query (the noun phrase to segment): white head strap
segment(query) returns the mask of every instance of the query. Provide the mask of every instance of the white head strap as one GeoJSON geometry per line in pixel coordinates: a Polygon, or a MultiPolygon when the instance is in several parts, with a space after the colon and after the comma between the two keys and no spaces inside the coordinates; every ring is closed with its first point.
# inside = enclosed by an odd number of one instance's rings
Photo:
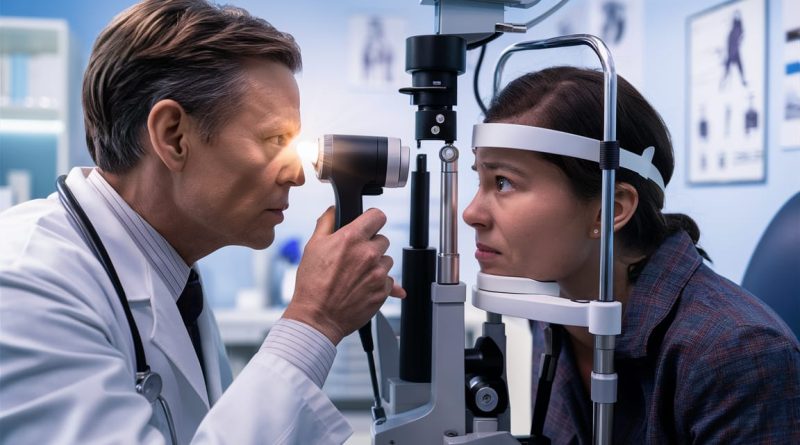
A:
{"type": "MultiPolygon", "coordinates": [[[[524,125],[501,123],[484,123],[474,125],[472,146],[476,148],[485,147],[517,149],[574,157],[599,163],[600,146],[601,141],[595,139],[549,129],[524,125]]],[[[620,167],[637,173],[644,178],[651,180],[664,192],[665,186],[662,176],[652,162],[655,150],[652,146],[645,149],[641,156],[620,147],[620,167]]]]}

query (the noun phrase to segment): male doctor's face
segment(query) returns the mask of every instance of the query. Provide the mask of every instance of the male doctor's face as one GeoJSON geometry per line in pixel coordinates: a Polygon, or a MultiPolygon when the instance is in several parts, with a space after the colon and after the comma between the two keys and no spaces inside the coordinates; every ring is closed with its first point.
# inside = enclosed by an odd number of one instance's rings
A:
{"type": "Polygon", "coordinates": [[[245,86],[244,93],[232,115],[226,117],[208,142],[197,131],[192,138],[186,177],[191,183],[184,186],[184,213],[193,219],[192,226],[202,228],[203,235],[222,245],[242,245],[257,249],[268,247],[274,239],[274,227],[283,221],[283,213],[288,207],[288,195],[291,187],[302,185],[305,181],[301,163],[292,143],[300,128],[299,93],[292,71],[282,64],[274,62],[254,62],[245,68],[243,81],[245,86]]]}

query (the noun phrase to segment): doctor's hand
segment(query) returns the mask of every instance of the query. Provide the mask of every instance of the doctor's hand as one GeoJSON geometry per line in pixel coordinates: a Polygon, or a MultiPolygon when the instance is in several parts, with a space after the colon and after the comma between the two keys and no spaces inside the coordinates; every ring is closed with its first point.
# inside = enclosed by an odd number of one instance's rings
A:
{"type": "Polygon", "coordinates": [[[378,209],[369,209],[349,224],[334,232],[335,222],[334,207],[329,207],[318,220],[315,231],[305,248],[296,276],[296,287],[292,300],[284,314],[285,318],[297,320],[314,327],[331,340],[335,346],[342,338],[364,325],[379,309],[389,295],[404,298],[405,292],[388,274],[393,264],[393,259],[385,254],[389,246],[389,240],[378,232],[386,222],[386,216],[378,209]]]}

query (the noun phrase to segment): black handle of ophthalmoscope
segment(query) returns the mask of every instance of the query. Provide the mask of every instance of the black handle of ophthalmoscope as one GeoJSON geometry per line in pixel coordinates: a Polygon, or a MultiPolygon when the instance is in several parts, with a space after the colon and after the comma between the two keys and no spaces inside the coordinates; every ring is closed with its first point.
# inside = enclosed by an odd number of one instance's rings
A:
{"type": "MultiPolygon", "coordinates": [[[[336,202],[336,207],[335,230],[339,230],[342,227],[350,223],[363,213],[363,208],[362,195],[378,195],[382,193],[381,187],[356,187],[338,186],[334,183],[336,202]],[[344,198],[340,199],[340,197],[349,197],[350,199],[344,198]]],[[[371,329],[371,320],[368,320],[358,331],[362,346],[367,355],[374,400],[374,405],[372,409],[373,420],[385,418],[385,413],[381,405],[381,401],[377,378],[376,368],[373,355],[374,345],[371,329]]]]}

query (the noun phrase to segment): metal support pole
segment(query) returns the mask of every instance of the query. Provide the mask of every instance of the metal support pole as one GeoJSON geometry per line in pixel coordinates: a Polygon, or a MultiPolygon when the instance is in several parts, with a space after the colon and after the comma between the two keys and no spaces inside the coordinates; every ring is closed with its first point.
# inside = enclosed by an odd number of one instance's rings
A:
{"type": "MultiPolygon", "coordinates": [[[[616,142],[616,102],[617,95],[615,66],[607,46],[598,38],[591,35],[581,34],[534,41],[517,43],[505,49],[501,54],[494,72],[494,95],[499,91],[504,65],[514,52],[584,45],[588,46],[598,55],[604,74],[604,142],[616,142]]],[[[595,335],[595,346],[592,378],[593,421],[593,444],[606,445],[612,443],[613,409],[616,398],[616,375],[613,362],[615,339],[614,335],[595,335]]],[[[599,291],[599,300],[606,302],[614,301],[613,284],[613,247],[614,243],[613,218],[616,163],[618,159],[618,147],[614,158],[613,150],[604,151],[608,148],[604,145],[601,150],[602,186],[601,209],[601,240],[599,291]],[[611,152],[615,162],[605,162],[604,156],[611,152]]]]}
{"type": "MultiPolygon", "coordinates": [[[[599,287],[599,300],[605,302],[614,301],[613,287],[614,283],[613,268],[614,222],[615,166],[611,169],[601,164],[602,171],[601,226],[601,249],[599,287]]],[[[607,47],[598,39],[594,47],[600,59],[604,75],[604,141],[616,141],[616,110],[617,96],[615,67],[607,47]]],[[[593,364],[592,385],[601,385],[612,379],[616,386],[616,375],[613,361],[615,342],[615,336],[595,335],[595,358],[593,364]]],[[[612,444],[614,404],[593,400],[593,444],[612,444]]]]}
{"type": "Polygon", "coordinates": [[[459,153],[457,148],[450,143],[441,148],[439,155],[441,162],[441,191],[440,214],[440,241],[438,258],[437,279],[438,284],[459,284],[459,261],[457,231],[458,213],[458,161],[459,153]]]}

